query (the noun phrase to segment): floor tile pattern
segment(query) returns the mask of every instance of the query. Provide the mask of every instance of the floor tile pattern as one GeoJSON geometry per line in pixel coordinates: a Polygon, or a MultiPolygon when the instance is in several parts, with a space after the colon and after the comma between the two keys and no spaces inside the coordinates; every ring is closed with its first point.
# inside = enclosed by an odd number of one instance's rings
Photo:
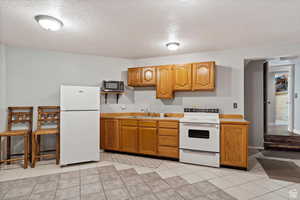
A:
{"type": "Polygon", "coordinates": [[[119,154],[107,152],[104,152],[100,154],[101,156],[101,160],[115,162],[124,164],[135,165],[143,167],[153,168],[157,168],[163,163],[162,160],[154,158],[137,156],[125,154],[119,154]]]}
{"type": "Polygon", "coordinates": [[[176,176],[164,179],[160,177],[158,173],[154,172],[139,174],[133,168],[118,170],[112,165],[73,171],[57,174],[28,178],[17,180],[0,182],[1,190],[0,200],[33,200],[37,199],[50,200],[72,200],[76,199],[91,200],[97,199],[110,200],[131,200],[135,199],[154,200],[158,200],[181,199],[185,200],[204,199],[214,200],[217,199],[225,199],[232,200],[236,199],[208,181],[202,181],[192,184],[180,177],[176,176]]]}
{"type": "MultiPolygon", "coordinates": [[[[116,199],[145,200],[175,199],[184,200],[192,199],[199,200],[229,199],[252,200],[269,200],[300,199],[300,184],[293,182],[277,180],[273,179],[267,175],[261,164],[256,160],[265,156],[259,152],[255,152],[249,156],[250,167],[248,171],[228,169],[229,168],[214,168],[203,166],[186,164],[168,160],[135,156],[117,153],[109,155],[109,159],[96,162],[73,165],[65,167],[61,167],[52,162],[45,163],[44,161],[38,162],[36,168],[29,168],[25,170],[20,167],[14,168],[1,165],[0,172],[0,200],[18,200],[41,199],[45,200],[66,199],[81,199],[86,200],[101,199],[105,200],[116,199]],[[148,160],[156,160],[154,164],[147,166],[148,160]],[[296,194],[297,198],[289,198],[292,196],[296,194]],[[112,161],[111,157],[118,158],[112,161]]],[[[295,159],[287,161],[292,161],[300,167],[300,160],[295,159]]]]}

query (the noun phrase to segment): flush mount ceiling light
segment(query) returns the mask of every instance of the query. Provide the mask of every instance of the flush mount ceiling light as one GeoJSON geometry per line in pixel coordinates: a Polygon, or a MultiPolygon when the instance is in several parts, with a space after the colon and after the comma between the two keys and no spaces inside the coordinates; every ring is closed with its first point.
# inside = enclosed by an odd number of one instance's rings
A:
{"type": "Polygon", "coordinates": [[[58,19],[51,16],[45,15],[38,15],[34,17],[37,22],[38,22],[41,27],[47,30],[53,31],[57,31],[61,29],[63,26],[63,22],[58,19]]]}
{"type": "Polygon", "coordinates": [[[175,51],[179,48],[180,44],[179,42],[170,42],[166,44],[167,48],[171,51],[175,51]]]}

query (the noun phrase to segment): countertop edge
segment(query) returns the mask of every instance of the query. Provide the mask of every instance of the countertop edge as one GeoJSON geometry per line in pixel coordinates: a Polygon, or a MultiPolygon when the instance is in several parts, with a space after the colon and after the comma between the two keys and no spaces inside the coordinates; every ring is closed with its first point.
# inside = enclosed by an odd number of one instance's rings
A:
{"type": "MultiPolygon", "coordinates": [[[[165,118],[153,117],[154,118],[148,117],[150,118],[146,117],[144,119],[141,115],[139,118],[135,118],[124,116],[100,116],[100,118],[107,119],[123,119],[140,120],[158,120],[175,121],[179,121],[180,119],[181,118],[171,117],[163,117],[165,118]]],[[[220,118],[220,124],[230,124],[245,125],[249,125],[250,123],[249,121],[242,119],[236,119],[220,118]]]]}

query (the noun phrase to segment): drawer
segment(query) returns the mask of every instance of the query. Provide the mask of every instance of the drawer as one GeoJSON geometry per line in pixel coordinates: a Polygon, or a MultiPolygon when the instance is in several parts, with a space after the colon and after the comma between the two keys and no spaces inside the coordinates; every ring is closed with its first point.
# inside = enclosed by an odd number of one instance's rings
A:
{"type": "Polygon", "coordinates": [[[157,125],[157,121],[155,120],[140,120],[139,122],[139,126],[146,127],[156,127],[157,125]]]}
{"type": "Polygon", "coordinates": [[[159,128],[159,135],[170,136],[174,136],[178,137],[178,129],[173,129],[159,128]]]}
{"type": "Polygon", "coordinates": [[[173,158],[179,158],[179,153],[177,152],[179,152],[178,148],[174,147],[160,146],[158,148],[158,154],[161,156],[173,158]]]}
{"type": "Polygon", "coordinates": [[[178,137],[172,136],[159,136],[159,145],[162,146],[166,146],[177,147],[177,149],[179,145],[178,144],[178,137]]]}
{"type": "Polygon", "coordinates": [[[159,127],[166,128],[171,128],[178,129],[178,121],[159,121],[159,127]]]}
{"type": "Polygon", "coordinates": [[[122,119],[121,121],[121,125],[124,126],[137,126],[138,125],[138,121],[134,119],[122,119]]]}

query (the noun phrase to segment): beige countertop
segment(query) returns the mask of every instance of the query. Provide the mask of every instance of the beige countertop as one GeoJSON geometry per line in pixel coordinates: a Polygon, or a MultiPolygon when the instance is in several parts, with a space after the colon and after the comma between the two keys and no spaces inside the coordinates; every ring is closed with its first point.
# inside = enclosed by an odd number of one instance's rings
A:
{"type": "Polygon", "coordinates": [[[243,124],[247,125],[245,124],[250,124],[250,122],[244,119],[235,119],[225,118],[221,118],[220,120],[221,124],[239,124],[243,125],[243,124]]]}
{"type": "Polygon", "coordinates": [[[180,118],[174,117],[159,117],[143,116],[110,116],[108,117],[101,117],[104,118],[108,118],[123,119],[135,119],[150,120],[166,120],[179,121],[180,118]]]}
{"type": "MultiPolygon", "coordinates": [[[[123,119],[135,119],[140,120],[138,119],[145,120],[164,120],[179,121],[180,119],[180,117],[160,117],[142,116],[104,116],[101,118],[106,118],[123,119]]],[[[250,122],[246,120],[242,119],[226,118],[220,118],[221,125],[222,124],[236,124],[245,125],[250,124],[250,122]]]]}

